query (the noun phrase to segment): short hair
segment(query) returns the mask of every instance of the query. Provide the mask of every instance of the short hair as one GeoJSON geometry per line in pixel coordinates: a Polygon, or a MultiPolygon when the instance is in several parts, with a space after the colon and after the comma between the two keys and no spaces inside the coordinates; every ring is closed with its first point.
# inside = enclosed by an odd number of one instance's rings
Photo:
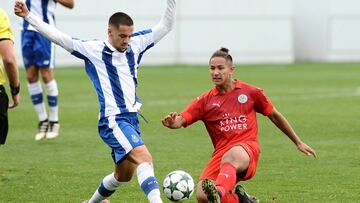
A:
{"type": "Polygon", "coordinates": [[[233,64],[233,60],[231,55],[229,53],[229,49],[222,47],[221,48],[213,53],[210,59],[210,60],[215,57],[221,57],[225,59],[225,60],[231,64],[233,64]]]}
{"type": "Polygon", "coordinates": [[[110,26],[111,25],[115,27],[119,27],[121,25],[129,26],[133,26],[133,21],[130,16],[125,13],[121,12],[117,12],[113,14],[109,19],[108,25],[110,26]]]}

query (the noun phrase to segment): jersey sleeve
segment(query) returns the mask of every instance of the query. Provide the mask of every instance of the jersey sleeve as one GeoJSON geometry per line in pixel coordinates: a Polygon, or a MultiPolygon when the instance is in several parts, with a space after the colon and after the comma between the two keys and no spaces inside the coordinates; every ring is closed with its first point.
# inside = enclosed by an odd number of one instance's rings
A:
{"type": "Polygon", "coordinates": [[[186,122],[183,127],[186,127],[201,119],[204,111],[204,103],[205,99],[204,96],[199,96],[190,103],[180,114],[186,121],[186,122]]]}
{"type": "Polygon", "coordinates": [[[73,38],[72,40],[73,42],[73,52],[71,54],[81,59],[85,60],[89,58],[89,54],[91,54],[87,51],[89,50],[88,47],[90,43],[89,41],[85,41],[78,39],[73,38]]]}
{"type": "Polygon", "coordinates": [[[265,94],[262,89],[258,88],[257,87],[254,93],[255,105],[255,111],[264,115],[264,116],[268,116],[272,111],[273,110],[273,106],[271,102],[267,96],[265,94]]]}
{"type": "Polygon", "coordinates": [[[155,43],[159,42],[163,37],[173,29],[175,21],[176,13],[176,0],[167,0],[167,6],[165,12],[162,17],[160,21],[157,25],[153,27],[154,37],[155,43]]]}
{"type": "Polygon", "coordinates": [[[152,30],[153,29],[147,29],[134,33],[133,32],[131,45],[136,47],[138,53],[142,54],[154,45],[154,34],[152,30]]]}
{"type": "Polygon", "coordinates": [[[46,23],[41,19],[37,17],[37,16],[30,12],[24,19],[27,21],[37,30],[44,36],[51,41],[58,45],[62,47],[66,50],[71,53],[73,52],[73,43],[72,38],[68,35],[62,32],[56,28],[46,23]]]}
{"type": "Polygon", "coordinates": [[[0,9],[0,39],[9,39],[14,42],[14,37],[10,27],[10,25],[8,17],[2,9],[0,9]]]}

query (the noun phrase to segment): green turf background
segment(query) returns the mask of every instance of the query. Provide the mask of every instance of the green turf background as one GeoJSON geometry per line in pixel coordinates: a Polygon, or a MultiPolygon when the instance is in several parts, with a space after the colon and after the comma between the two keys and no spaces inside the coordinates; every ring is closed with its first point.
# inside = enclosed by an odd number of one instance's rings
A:
{"type": "MultiPolygon", "coordinates": [[[[360,202],[360,64],[317,64],[308,63],[289,65],[238,65],[235,77],[263,88],[278,110],[286,116],[300,137],[317,151],[319,158],[313,159],[298,152],[295,146],[265,117],[258,115],[260,130],[259,138],[262,148],[262,153],[257,172],[254,178],[243,183],[248,192],[258,197],[261,202],[282,202],[286,203],[309,202],[313,203],[360,202]]],[[[82,68],[59,68],[55,70],[60,93],[59,101],[60,109],[61,135],[55,140],[35,142],[34,137],[38,120],[27,92],[24,70],[19,71],[22,79],[21,102],[20,107],[9,111],[10,129],[6,145],[0,147],[0,202],[32,202],[67,203],[80,202],[90,197],[104,176],[110,173],[113,168],[110,151],[97,134],[98,101],[91,82],[82,68]]],[[[197,179],[212,151],[212,146],[202,123],[199,122],[186,129],[171,130],[162,127],[160,119],[171,111],[181,111],[192,99],[213,86],[206,66],[176,65],[178,66],[144,66],[139,70],[138,79],[139,83],[138,94],[144,103],[142,111],[150,122],[146,124],[141,120],[142,137],[153,156],[156,175],[160,183],[167,173],[173,170],[185,170],[197,179]]],[[[130,183],[120,189],[110,198],[111,202],[147,202],[134,177],[130,183]]],[[[189,202],[196,202],[194,194],[189,202]]]]}

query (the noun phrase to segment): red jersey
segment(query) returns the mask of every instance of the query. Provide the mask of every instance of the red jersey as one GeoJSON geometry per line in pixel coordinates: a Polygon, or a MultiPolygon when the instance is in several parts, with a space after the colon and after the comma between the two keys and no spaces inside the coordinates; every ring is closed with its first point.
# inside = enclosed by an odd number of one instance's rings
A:
{"type": "Polygon", "coordinates": [[[265,95],[261,89],[235,79],[235,89],[230,92],[223,93],[218,91],[216,87],[193,100],[180,115],[185,118],[186,122],[185,127],[199,120],[203,121],[211,138],[215,151],[247,141],[252,141],[257,144],[256,148],[260,151],[260,148],[258,142],[258,127],[256,113],[260,113],[267,117],[272,112],[273,106],[270,100],[265,95]]]}

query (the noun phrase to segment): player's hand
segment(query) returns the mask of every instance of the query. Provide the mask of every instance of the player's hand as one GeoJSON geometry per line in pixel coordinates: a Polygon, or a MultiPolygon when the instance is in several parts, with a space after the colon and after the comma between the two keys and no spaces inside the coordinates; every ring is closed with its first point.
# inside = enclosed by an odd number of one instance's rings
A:
{"type": "Polygon", "coordinates": [[[317,156],[316,152],[312,148],[305,144],[306,143],[301,142],[301,143],[297,145],[297,148],[302,152],[309,156],[312,156],[316,158],[317,156]]]}
{"type": "Polygon", "coordinates": [[[170,113],[162,119],[162,123],[164,126],[172,129],[176,129],[182,127],[185,122],[185,119],[180,116],[175,112],[172,112],[170,113]]]}
{"type": "Polygon", "coordinates": [[[29,11],[25,3],[21,0],[17,0],[15,1],[14,12],[17,16],[25,18],[23,17],[26,17],[29,13],[29,11]]]}
{"type": "Polygon", "coordinates": [[[162,119],[162,123],[165,127],[172,128],[172,127],[174,124],[177,114],[176,112],[170,112],[169,114],[162,119]]]}
{"type": "Polygon", "coordinates": [[[11,104],[9,104],[9,109],[12,109],[16,107],[17,106],[18,106],[20,99],[20,93],[19,93],[15,95],[12,95],[12,97],[13,103],[11,104]]]}

